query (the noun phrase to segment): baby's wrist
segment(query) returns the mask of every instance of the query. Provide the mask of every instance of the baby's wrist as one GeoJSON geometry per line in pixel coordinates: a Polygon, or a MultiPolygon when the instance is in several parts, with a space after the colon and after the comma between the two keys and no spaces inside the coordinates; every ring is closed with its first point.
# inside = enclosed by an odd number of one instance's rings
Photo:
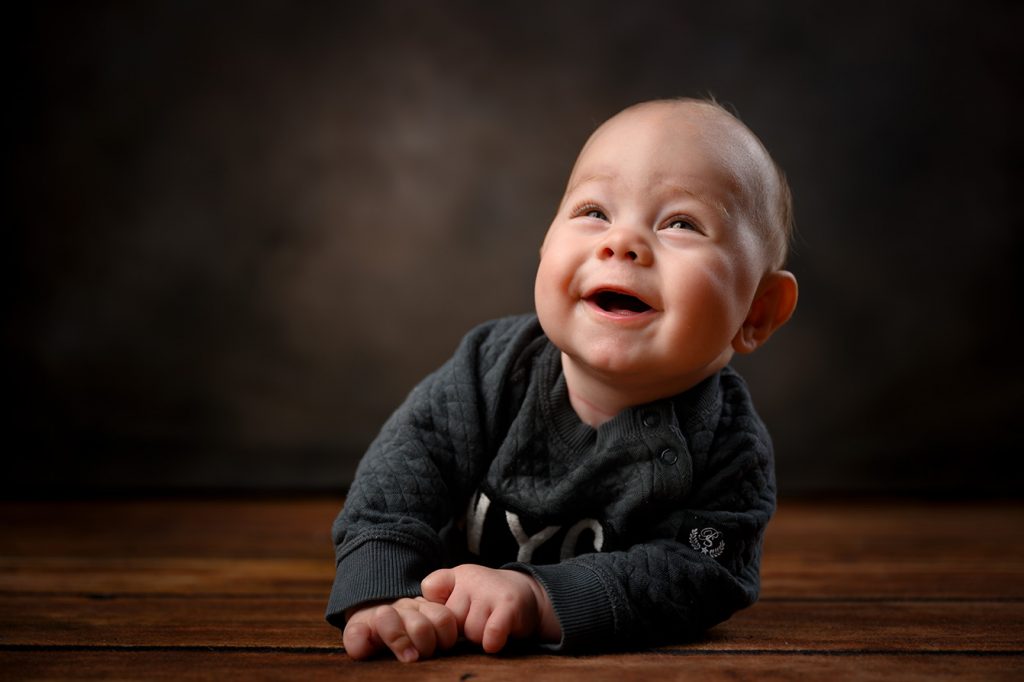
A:
{"type": "Polygon", "coordinates": [[[344,615],[346,622],[350,621],[358,614],[363,611],[372,609],[380,605],[385,602],[376,601],[374,602],[363,603],[349,608],[344,611],[344,615]]]}
{"type": "Polygon", "coordinates": [[[381,606],[393,605],[398,599],[384,599],[382,600],[375,600],[358,604],[349,608],[344,611],[344,615],[347,622],[358,615],[364,612],[371,612],[381,606]]]}
{"type": "Polygon", "coordinates": [[[534,596],[537,609],[538,621],[535,633],[542,642],[559,642],[562,636],[560,623],[555,613],[549,597],[545,589],[535,577],[529,574],[525,574],[534,596]]]}

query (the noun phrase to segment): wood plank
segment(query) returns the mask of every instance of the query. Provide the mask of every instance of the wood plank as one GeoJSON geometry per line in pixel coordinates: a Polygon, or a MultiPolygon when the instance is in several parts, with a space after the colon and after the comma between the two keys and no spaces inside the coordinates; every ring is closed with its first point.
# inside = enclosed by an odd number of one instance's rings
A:
{"type": "Polygon", "coordinates": [[[787,557],[768,552],[762,564],[762,599],[835,599],[840,600],[863,599],[1024,599],[1024,561],[992,560],[959,556],[944,559],[854,558],[844,561],[822,561],[810,562],[798,557],[787,557]]]}
{"type": "MultiPolygon", "coordinates": [[[[309,558],[49,557],[0,557],[0,592],[87,594],[239,595],[244,594],[326,596],[333,579],[333,560],[328,556],[309,558]]],[[[800,558],[768,553],[762,568],[762,593],[766,599],[795,598],[870,599],[949,598],[966,599],[1024,598],[1024,563],[964,558],[941,560],[855,560],[808,563],[800,558]]]]}
{"type": "MultiPolygon", "coordinates": [[[[45,503],[0,502],[0,591],[84,593],[94,592],[222,594],[277,590],[268,594],[307,594],[328,588],[333,561],[328,528],[340,504],[338,500],[201,501],[177,500],[45,503]],[[266,562],[232,563],[255,558],[266,562]]],[[[898,503],[784,503],[769,530],[762,573],[764,598],[1024,598],[1024,507],[1021,503],[964,503],[937,505],[898,503]]]]}
{"type": "Polygon", "coordinates": [[[161,646],[310,647],[331,648],[340,646],[340,633],[324,620],[325,600],[307,599],[252,599],[206,598],[198,599],[117,597],[108,599],[28,595],[7,597],[0,601],[0,645],[98,646],[161,646]]]}
{"type": "Polygon", "coordinates": [[[776,518],[769,526],[762,569],[762,595],[766,598],[1015,598],[1024,598],[1024,503],[1018,502],[981,502],[935,503],[895,501],[877,502],[783,502],[776,518]]]}
{"type": "Polygon", "coordinates": [[[835,502],[782,500],[776,517],[769,526],[765,552],[788,556],[799,556],[808,562],[886,558],[927,560],[972,557],[987,560],[1020,562],[1024,557],[1024,501],[998,501],[935,503],[911,501],[849,501],[835,502]]]}
{"type": "Polygon", "coordinates": [[[1024,610],[1018,602],[962,602],[902,601],[857,602],[827,601],[823,602],[765,601],[735,615],[732,619],[710,631],[708,641],[697,646],[708,649],[791,651],[929,651],[1024,652],[1024,610]]]}
{"type": "Polygon", "coordinates": [[[206,595],[299,596],[327,598],[334,576],[333,562],[328,558],[313,559],[123,558],[48,557],[36,558],[0,558],[0,593],[90,595],[206,595]]]}
{"type": "Polygon", "coordinates": [[[187,650],[142,651],[0,651],[0,670],[19,680],[68,679],[130,679],[177,680],[272,679],[303,680],[360,679],[368,682],[385,681],[486,680],[496,682],[541,682],[582,679],[594,682],[620,682],[637,678],[685,682],[699,680],[711,682],[755,679],[760,681],[831,680],[898,679],[912,682],[954,679],[967,682],[1019,680],[1024,666],[1024,656],[922,655],[897,656],[864,654],[846,656],[824,655],[735,655],[723,654],[675,656],[662,654],[608,655],[594,657],[458,655],[407,665],[385,660],[355,663],[339,652],[218,652],[187,650]]]}
{"type": "MultiPolygon", "coordinates": [[[[0,599],[0,644],[26,646],[190,646],[336,648],[340,645],[340,633],[323,621],[324,600],[292,598],[259,599],[122,597],[109,599],[28,595],[0,599]]],[[[672,649],[682,651],[821,651],[875,651],[1024,652],[1024,610],[1017,602],[778,602],[766,601],[736,615],[729,621],[711,630],[704,640],[672,649]]]]}
{"type": "Polygon", "coordinates": [[[249,557],[326,558],[329,562],[334,559],[329,527],[341,506],[341,498],[334,500],[314,499],[228,500],[119,500],[44,502],[0,502],[0,552],[6,557],[249,557]]]}
{"type": "MultiPolygon", "coordinates": [[[[298,595],[326,595],[333,579],[333,563],[330,557],[315,559],[268,558],[262,559],[217,558],[0,557],[0,593],[124,594],[205,595],[231,594],[298,595]]],[[[762,594],[764,599],[911,599],[915,598],[968,599],[1024,599],[1024,562],[972,560],[968,558],[944,561],[906,560],[857,560],[808,563],[798,558],[786,558],[775,553],[766,555],[762,570],[762,594]]]]}

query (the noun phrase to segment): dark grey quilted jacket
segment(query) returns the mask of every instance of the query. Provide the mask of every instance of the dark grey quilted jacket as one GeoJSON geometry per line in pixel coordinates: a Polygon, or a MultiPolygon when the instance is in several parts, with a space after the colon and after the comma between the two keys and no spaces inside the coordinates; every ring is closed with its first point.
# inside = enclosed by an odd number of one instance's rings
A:
{"type": "Polygon", "coordinates": [[[419,581],[435,568],[469,562],[530,572],[547,590],[564,633],[559,650],[574,651],[643,646],[691,638],[757,600],[762,536],[776,503],[771,441],[741,378],[728,368],[680,396],[629,409],[595,430],[581,422],[570,407],[558,350],[546,339],[534,315],[495,320],[470,331],[451,360],[419,384],[384,426],[360,464],[345,506],[333,526],[337,568],[326,619],[342,628],[345,609],[369,601],[420,595],[419,581]]]}

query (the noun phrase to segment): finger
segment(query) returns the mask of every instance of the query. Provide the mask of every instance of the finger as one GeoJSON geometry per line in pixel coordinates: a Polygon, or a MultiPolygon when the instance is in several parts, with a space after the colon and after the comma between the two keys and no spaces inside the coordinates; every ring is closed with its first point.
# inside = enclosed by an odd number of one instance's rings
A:
{"type": "Polygon", "coordinates": [[[471,606],[463,627],[463,633],[467,639],[476,644],[482,644],[484,629],[491,612],[489,606],[477,605],[471,606]]]}
{"type": "Polygon", "coordinates": [[[460,590],[452,594],[444,605],[455,617],[458,628],[463,629],[471,607],[471,601],[468,594],[460,590]]]}
{"type": "Polygon", "coordinates": [[[447,569],[438,569],[427,576],[421,583],[421,590],[424,597],[428,600],[435,603],[444,604],[448,599],[454,589],[456,584],[454,571],[447,569]]]}
{"type": "Polygon", "coordinates": [[[371,656],[377,651],[379,644],[374,642],[372,629],[364,622],[349,622],[343,632],[343,646],[350,657],[357,660],[361,660],[371,656]]]}
{"type": "Polygon", "coordinates": [[[511,608],[499,608],[492,612],[485,625],[483,631],[481,644],[485,652],[493,654],[502,650],[507,642],[512,627],[514,615],[511,608]]]}
{"type": "Polygon", "coordinates": [[[403,662],[411,662],[419,659],[419,653],[405,629],[404,620],[393,606],[381,606],[374,612],[373,617],[374,628],[381,642],[393,652],[397,659],[403,662]]]}
{"type": "Polygon", "coordinates": [[[437,640],[436,632],[433,623],[422,613],[417,609],[400,609],[398,612],[402,619],[407,636],[418,653],[418,658],[427,658],[433,655],[436,648],[437,640]]]}
{"type": "Polygon", "coordinates": [[[455,644],[458,638],[458,624],[455,616],[450,609],[440,604],[424,601],[420,605],[420,611],[433,625],[436,635],[437,645],[441,650],[451,648],[455,644]]]}

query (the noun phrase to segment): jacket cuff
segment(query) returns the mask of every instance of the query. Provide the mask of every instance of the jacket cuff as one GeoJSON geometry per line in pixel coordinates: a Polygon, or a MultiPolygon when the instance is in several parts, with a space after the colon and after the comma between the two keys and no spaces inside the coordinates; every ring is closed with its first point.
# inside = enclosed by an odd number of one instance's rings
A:
{"type": "Polygon", "coordinates": [[[508,564],[506,568],[531,574],[541,585],[548,595],[562,630],[562,640],[551,648],[557,651],[596,650],[615,645],[615,617],[612,597],[596,572],[589,568],[576,564],[563,562],[558,564],[538,565],[519,563],[508,564]]]}
{"type": "Polygon", "coordinates": [[[335,577],[326,611],[326,620],[336,627],[343,628],[345,624],[345,610],[369,602],[421,596],[421,579],[433,570],[431,563],[416,549],[389,539],[369,539],[346,553],[337,563],[335,577]]]}

